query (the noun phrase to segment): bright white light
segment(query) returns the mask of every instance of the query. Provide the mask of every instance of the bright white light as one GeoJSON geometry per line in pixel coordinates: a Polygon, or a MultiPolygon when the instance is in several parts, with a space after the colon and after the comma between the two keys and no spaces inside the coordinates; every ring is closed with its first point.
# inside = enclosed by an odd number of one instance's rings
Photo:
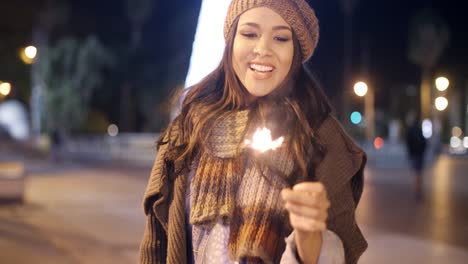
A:
{"type": "Polygon", "coordinates": [[[455,137],[461,137],[461,136],[463,132],[459,127],[456,126],[452,128],[452,136],[455,137]]]}
{"type": "Polygon", "coordinates": [[[457,137],[451,137],[450,142],[450,147],[456,149],[460,147],[461,147],[462,143],[461,139],[457,137]]]}
{"type": "Polygon", "coordinates": [[[253,136],[252,140],[245,139],[245,143],[246,145],[250,145],[250,147],[261,152],[265,152],[269,150],[273,150],[279,147],[283,143],[284,139],[284,137],[280,137],[273,141],[272,139],[271,132],[269,129],[265,128],[259,129],[261,128],[257,129],[253,136]]]}
{"type": "Polygon", "coordinates": [[[432,137],[433,131],[432,121],[428,119],[424,119],[422,123],[422,128],[423,136],[427,139],[432,137]]]}
{"type": "Polygon", "coordinates": [[[191,58],[188,72],[185,83],[186,88],[191,86],[197,83],[216,68],[220,62],[224,51],[225,45],[223,30],[225,17],[231,0],[204,0],[201,7],[197,28],[193,45],[191,58]]]}
{"type": "Polygon", "coordinates": [[[11,84],[7,82],[3,82],[1,83],[0,84],[0,94],[4,95],[2,96],[8,96],[11,91],[11,84]]]}
{"type": "Polygon", "coordinates": [[[26,47],[24,51],[27,58],[28,57],[30,59],[34,59],[36,57],[37,53],[37,48],[33,46],[29,46],[27,47],[26,47]]]}
{"type": "Polygon", "coordinates": [[[435,101],[435,105],[437,110],[442,111],[446,109],[448,105],[448,100],[444,97],[437,97],[435,101]]]}
{"type": "Polygon", "coordinates": [[[118,135],[119,131],[119,130],[117,126],[118,125],[113,124],[109,125],[109,126],[107,130],[108,134],[113,137],[118,135]]]}
{"type": "Polygon", "coordinates": [[[468,149],[468,137],[464,137],[463,142],[463,146],[468,149]]]}
{"type": "Polygon", "coordinates": [[[27,113],[25,106],[21,103],[15,100],[9,100],[0,104],[0,126],[5,128],[8,132],[10,136],[17,140],[24,140],[28,139],[29,135],[29,123],[27,113]]]}
{"type": "Polygon", "coordinates": [[[436,88],[440,91],[444,91],[448,88],[449,84],[449,80],[445,77],[438,77],[435,82],[436,86],[436,88]]]}
{"type": "Polygon", "coordinates": [[[368,91],[368,87],[366,83],[364,82],[357,82],[354,86],[354,92],[357,94],[355,95],[361,96],[359,97],[365,96],[368,91]]]}

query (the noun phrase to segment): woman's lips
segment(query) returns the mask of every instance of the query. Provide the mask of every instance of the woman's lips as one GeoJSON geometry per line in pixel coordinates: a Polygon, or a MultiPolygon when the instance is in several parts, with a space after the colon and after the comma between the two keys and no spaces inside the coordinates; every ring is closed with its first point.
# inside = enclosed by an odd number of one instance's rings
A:
{"type": "Polygon", "coordinates": [[[274,67],[269,65],[255,63],[251,63],[250,66],[251,69],[258,72],[270,72],[274,70],[274,67]]]}
{"type": "Polygon", "coordinates": [[[249,68],[252,73],[254,78],[260,80],[262,80],[270,78],[272,76],[275,69],[272,65],[265,64],[261,63],[250,63],[249,66],[249,68]]]}

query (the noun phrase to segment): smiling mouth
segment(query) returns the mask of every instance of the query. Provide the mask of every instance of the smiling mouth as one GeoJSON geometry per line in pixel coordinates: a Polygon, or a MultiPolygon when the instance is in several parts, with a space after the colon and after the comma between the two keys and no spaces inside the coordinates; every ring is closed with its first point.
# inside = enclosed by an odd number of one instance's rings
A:
{"type": "Polygon", "coordinates": [[[271,72],[275,69],[271,66],[269,66],[257,64],[251,63],[253,64],[249,64],[249,68],[253,71],[263,73],[265,73],[271,72]]]}

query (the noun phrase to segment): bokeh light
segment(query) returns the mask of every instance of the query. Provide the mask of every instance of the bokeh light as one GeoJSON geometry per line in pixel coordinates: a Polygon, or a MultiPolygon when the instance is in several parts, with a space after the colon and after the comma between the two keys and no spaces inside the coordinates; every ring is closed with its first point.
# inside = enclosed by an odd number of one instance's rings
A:
{"type": "Polygon", "coordinates": [[[110,124],[112,125],[109,125],[107,131],[109,135],[113,137],[118,135],[119,131],[118,126],[114,124],[110,124]]]}
{"type": "Polygon", "coordinates": [[[11,84],[7,82],[1,82],[0,85],[0,94],[4,96],[6,96],[10,94],[11,90],[11,84]]]}
{"type": "Polygon", "coordinates": [[[448,88],[449,84],[449,80],[445,77],[438,77],[435,82],[436,86],[436,88],[440,91],[444,91],[448,88]]]}
{"type": "Polygon", "coordinates": [[[24,52],[27,58],[32,59],[34,59],[36,57],[37,53],[37,48],[33,46],[29,46],[25,48],[24,52]]]}
{"type": "Polygon", "coordinates": [[[439,97],[435,99],[435,106],[437,110],[442,111],[446,109],[448,105],[448,100],[444,97],[439,97]]]}
{"type": "Polygon", "coordinates": [[[468,137],[464,137],[463,142],[463,146],[466,148],[468,148],[468,137]]]}
{"type": "Polygon", "coordinates": [[[354,86],[354,91],[356,94],[357,95],[361,97],[366,95],[368,91],[368,87],[366,83],[364,82],[357,82],[354,86]]]}
{"type": "Polygon", "coordinates": [[[432,137],[433,131],[432,121],[429,119],[424,119],[422,123],[422,128],[423,136],[427,139],[432,137]]]}
{"type": "Polygon", "coordinates": [[[453,148],[457,148],[461,147],[462,143],[461,139],[457,137],[451,137],[450,142],[450,147],[453,148]]]}
{"type": "Polygon", "coordinates": [[[461,137],[463,133],[463,132],[460,127],[455,126],[455,127],[452,128],[452,136],[455,137],[461,137]]]}
{"type": "Polygon", "coordinates": [[[373,143],[376,150],[379,150],[383,148],[384,144],[384,139],[380,137],[376,137],[373,143]]]}
{"type": "Polygon", "coordinates": [[[354,112],[350,115],[350,119],[352,123],[357,125],[357,124],[361,123],[362,119],[362,116],[360,112],[354,111],[356,112],[354,112]]]}

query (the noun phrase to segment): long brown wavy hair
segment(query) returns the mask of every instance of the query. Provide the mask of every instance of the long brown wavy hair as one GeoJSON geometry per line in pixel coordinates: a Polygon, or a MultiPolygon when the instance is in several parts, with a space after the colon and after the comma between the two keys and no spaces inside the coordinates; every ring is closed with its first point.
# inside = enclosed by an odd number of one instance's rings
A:
{"type": "MultiPolygon", "coordinates": [[[[163,140],[164,136],[158,141],[158,146],[169,143],[169,149],[175,153],[176,162],[185,162],[187,166],[180,166],[187,168],[199,151],[204,148],[204,144],[210,135],[210,131],[217,119],[221,118],[229,112],[249,109],[249,124],[267,120],[274,124],[274,119],[281,121],[281,126],[272,126],[273,135],[289,135],[288,146],[293,154],[295,162],[295,175],[286,180],[290,183],[299,180],[314,180],[313,170],[323,157],[326,151],[319,139],[314,132],[333,110],[325,94],[314,77],[310,73],[302,63],[299,43],[293,32],[294,53],[292,66],[287,76],[280,86],[268,95],[257,99],[253,102],[249,102],[249,93],[239,80],[232,66],[233,45],[237,27],[238,20],[233,23],[233,28],[227,38],[226,46],[221,63],[217,68],[196,85],[190,88],[184,98],[180,115],[173,121],[178,130],[178,139],[172,142],[163,140]]],[[[169,128],[164,133],[170,133],[169,128]]]]}

